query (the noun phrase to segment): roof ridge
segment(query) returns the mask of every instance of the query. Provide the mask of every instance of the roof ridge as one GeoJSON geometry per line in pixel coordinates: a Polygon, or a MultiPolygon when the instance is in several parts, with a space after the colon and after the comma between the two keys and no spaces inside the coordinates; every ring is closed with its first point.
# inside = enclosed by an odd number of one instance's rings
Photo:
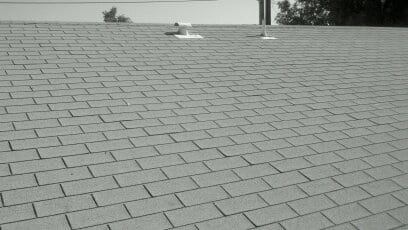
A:
{"type": "MultiPolygon", "coordinates": [[[[93,22],[59,21],[41,21],[33,20],[35,21],[19,20],[0,20],[0,25],[8,24],[21,25],[41,24],[44,25],[106,25],[127,26],[125,27],[132,26],[173,26],[174,24],[173,22],[169,23],[134,23],[136,22],[128,23],[101,22],[93,22]]],[[[363,26],[325,26],[303,25],[270,25],[267,27],[292,28],[292,29],[299,28],[310,28],[329,29],[327,30],[336,29],[391,29],[402,29],[407,27],[385,27],[363,26]]],[[[209,24],[191,23],[196,27],[200,26],[201,27],[261,27],[261,25],[255,24],[209,24]]]]}

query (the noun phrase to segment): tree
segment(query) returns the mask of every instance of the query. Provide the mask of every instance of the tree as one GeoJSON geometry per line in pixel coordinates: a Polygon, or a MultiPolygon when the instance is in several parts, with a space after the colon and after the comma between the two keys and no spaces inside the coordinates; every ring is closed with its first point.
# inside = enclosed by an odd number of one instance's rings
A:
{"type": "Polygon", "coordinates": [[[275,19],[277,23],[281,24],[298,25],[349,25],[372,26],[408,26],[408,0],[296,0],[292,5],[288,0],[284,0],[277,3],[280,10],[275,19]]]}
{"type": "Polygon", "coordinates": [[[326,10],[328,0],[297,0],[291,7],[291,3],[287,0],[285,0],[277,3],[280,10],[275,19],[277,23],[281,24],[298,25],[329,25],[329,13],[327,9],[326,10]]]}
{"type": "Polygon", "coordinates": [[[105,11],[103,12],[104,22],[131,22],[131,20],[130,18],[123,15],[118,16],[118,17],[116,16],[117,12],[117,8],[115,7],[113,7],[109,10],[111,11],[105,11]]]}
{"type": "Polygon", "coordinates": [[[131,19],[130,18],[123,15],[121,15],[117,17],[117,22],[131,22],[131,19]]]}

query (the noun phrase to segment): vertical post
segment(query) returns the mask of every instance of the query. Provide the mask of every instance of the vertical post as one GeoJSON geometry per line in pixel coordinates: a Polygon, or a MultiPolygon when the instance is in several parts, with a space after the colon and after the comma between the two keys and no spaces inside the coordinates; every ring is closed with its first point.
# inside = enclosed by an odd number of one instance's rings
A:
{"type": "MultiPolygon", "coordinates": [[[[266,39],[270,40],[277,39],[274,37],[270,37],[267,32],[267,26],[265,25],[271,25],[271,0],[257,0],[260,2],[260,9],[261,7],[261,1],[262,1],[263,11],[262,26],[263,24],[263,31],[261,34],[261,39],[266,39]]],[[[261,11],[260,14],[261,16],[261,11]]]]}
{"type": "Polygon", "coordinates": [[[263,31],[261,35],[263,37],[268,37],[267,33],[266,24],[266,15],[265,13],[266,9],[265,5],[266,7],[266,0],[264,0],[262,1],[263,7],[263,17],[262,19],[263,31]]]}
{"type": "Polygon", "coordinates": [[[271,25],[271,0],[266,0],[265,9],[266,7],[266,25],[271,25]]]}
{"type": "Polygon", "coordinates": [[[264,15],[265,17],[264,10],[265,12],[264,7],[264,0],[258,0],[259,4],[259,25],[263,25],[264,15]]]}

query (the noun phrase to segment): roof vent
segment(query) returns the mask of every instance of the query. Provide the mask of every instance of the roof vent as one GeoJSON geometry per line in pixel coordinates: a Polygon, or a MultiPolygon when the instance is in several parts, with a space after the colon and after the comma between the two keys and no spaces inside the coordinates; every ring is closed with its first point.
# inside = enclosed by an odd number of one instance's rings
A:
{"type": "Polygon", "coordinates": [[[261,20],[263,21],[263,31],[260,36],[261,36],[261,39],[268,40],[273,40],[277,39],[277,38],[269,36],[267,32],[265,21],[265,19],[261,20]]]}
{"type": "Polygon", "coordinates": [[[267,16],[268,14],[270,18],[270,4],[271,4],[270,0],[268,1],[263,0],[261,1],[260,2],[260,16],[263,16],[262,21],[263,27],[263,31],[260,36],[262,38],[260,39],[268,40],[272,40],[277,39],[277,38],[269,36],[267,32],[266,24],[267,16]],[[262,4],[264,5],[261,5],[262,4]]]}
{"type": "Polygon", "coordinates": [[[195,35],[189,34],[189,33],[188,29],[192,27],[191,23],[176,22],[175,25],[176,26],[178,27],[178,32],[174,35],[178,38],[183,39],[201,39],[204,38],[200,35],[195,35]]]}

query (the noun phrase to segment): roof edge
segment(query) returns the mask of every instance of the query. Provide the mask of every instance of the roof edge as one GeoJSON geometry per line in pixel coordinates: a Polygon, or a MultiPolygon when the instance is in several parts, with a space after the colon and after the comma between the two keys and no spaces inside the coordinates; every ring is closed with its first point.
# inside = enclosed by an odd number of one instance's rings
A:
{"type": "MultiPolygon", "coordinates": [[[[33,24],[54,25],[104,25],[129,26],[169,26],[173,27],[175,22],[163,23],[137,23],[133,22],[129,23],[99,22],[86,22],[64,21],[38,21],[16,20],[0,20],[0,25],[8,24],[27,25],[33,24]]],[[[406,27],[386,27],[364,26],[327,26],[305,25],[268,25],[268,27],[293,28],[304,28],[335,29],[333,28],[342,29],[348,29],[355,28],[353,29],[370,28],[393,29],[399,28],[398,29],[408,28],[406,27]]],[[[253,24],[197,24],[193,23],[194,26],[207,27],[252,27],[257,26],[255,27],[260,27],[263,25],[253,24]]]]}

